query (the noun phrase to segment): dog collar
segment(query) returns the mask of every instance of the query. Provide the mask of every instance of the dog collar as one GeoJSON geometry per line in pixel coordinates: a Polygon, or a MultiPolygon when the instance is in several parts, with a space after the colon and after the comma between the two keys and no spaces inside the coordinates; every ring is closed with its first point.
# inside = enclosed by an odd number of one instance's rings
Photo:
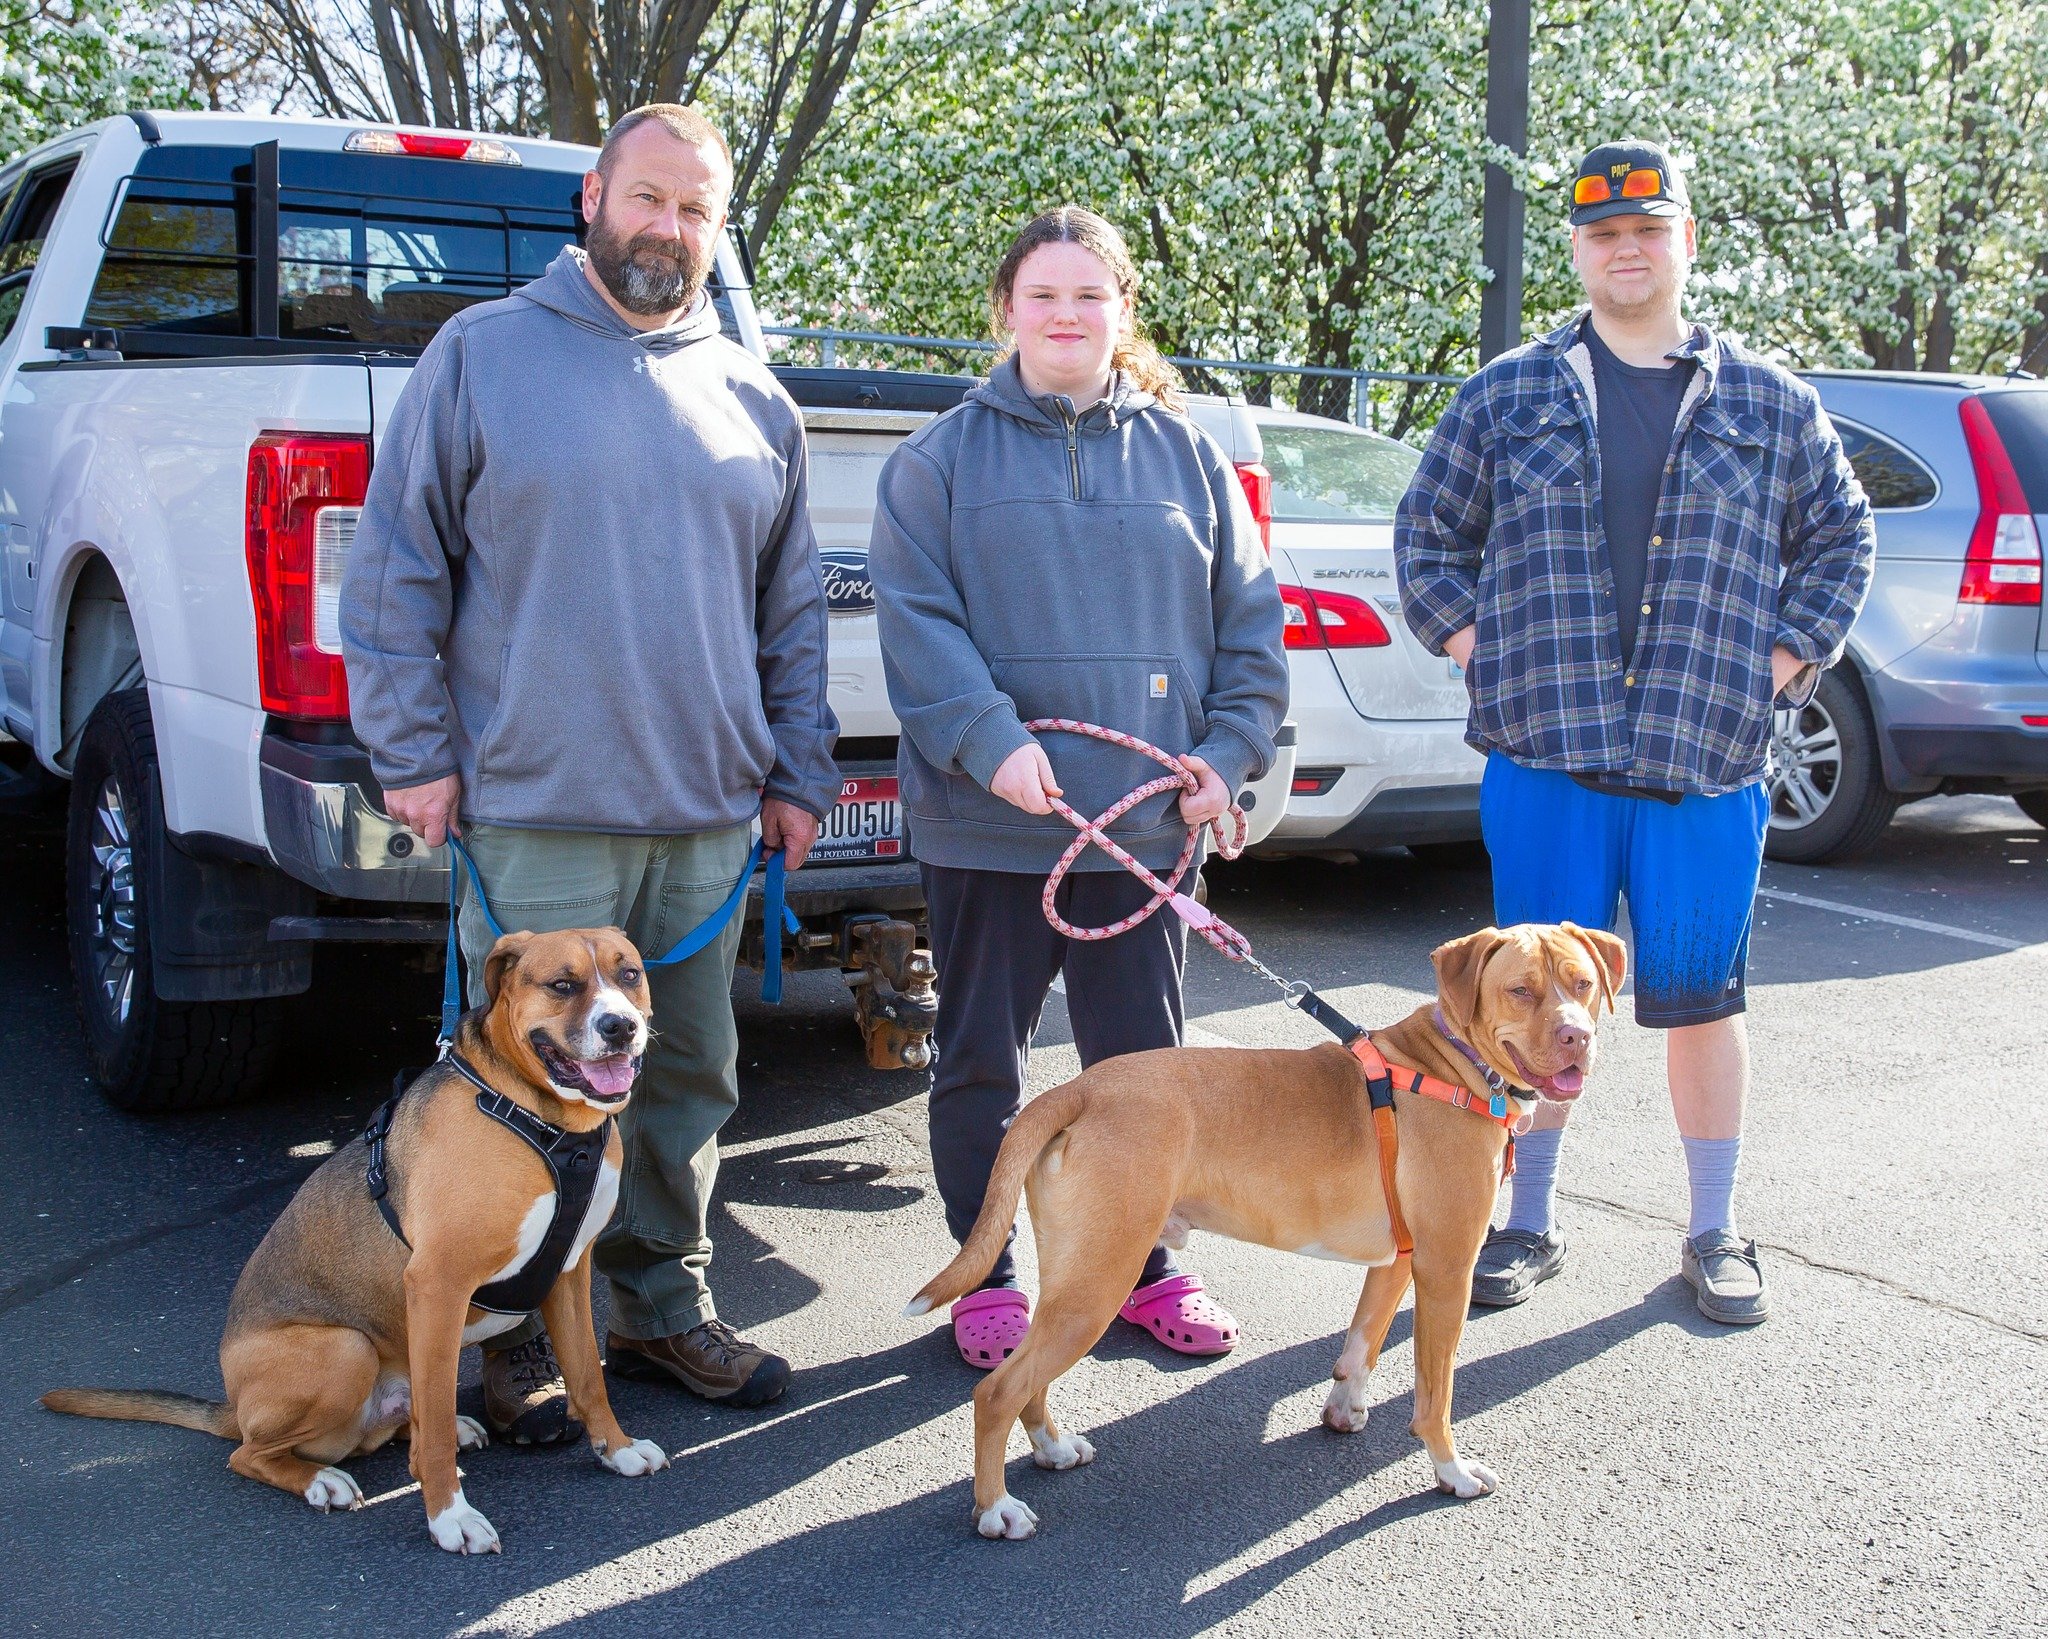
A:
{"type": "Polygon", "coordinates": [[[1473,1048],[1449,1029],[1439,1004],[1433,1008],[1433,1020],[1440,1033],[1479,1070],[1493,1096],[1492,1114],[1498,1119],[1505,1115],[1505,1105],[1510,1099],[1519,1105],[1534,1105],[1538,1096],[1533,1090],[1517,1086],[1484,1062],[1473,1048]]]}

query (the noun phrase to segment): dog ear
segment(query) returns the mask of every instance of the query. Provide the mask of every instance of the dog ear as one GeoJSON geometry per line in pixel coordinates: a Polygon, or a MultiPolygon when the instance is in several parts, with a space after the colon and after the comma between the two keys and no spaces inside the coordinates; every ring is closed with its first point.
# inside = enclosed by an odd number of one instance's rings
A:
{"type": "Polygon", "coordinates": [[[1561,930],[1577,940],[1591,955],[1602,986],[1602,996],[1609,1012],[1616,1011],[1619,990],[1626,974],[1627,958],[1625,943],[1611,932],[1585,928],[1569,921],[1559,923],[1561,930]]]}
{"type": "Polygon", "coordinates": [[[1431,953],[1438,980],[1438,1000],[1446,1022],[1460,1039],[1467,1037],[1476,1012],[1480,978],[1490,957],[1510,940],[1499,929],[1490,926],[1440,946],[1431,953]]]}
{"type": "Polygon", "coordinates": [[[502,935],[493,947],[484,964],[484,982],[487,1006],[494,1005],[497,1000],[505,975],[518,961],[534,936],[529,932],[521,931],[502,935]]]}

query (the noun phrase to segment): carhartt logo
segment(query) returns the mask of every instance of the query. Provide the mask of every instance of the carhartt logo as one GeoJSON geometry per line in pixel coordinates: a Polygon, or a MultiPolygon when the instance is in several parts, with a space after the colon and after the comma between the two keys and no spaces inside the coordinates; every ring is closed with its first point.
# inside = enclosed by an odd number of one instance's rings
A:
{"type": "Polygon", "coordinates": [[[1158,699],[1165,699],[1168,694],[1168,674],[1156,674],[1150,674],[1149,681],[1149,693],[1151,698],[1158,699]]]}

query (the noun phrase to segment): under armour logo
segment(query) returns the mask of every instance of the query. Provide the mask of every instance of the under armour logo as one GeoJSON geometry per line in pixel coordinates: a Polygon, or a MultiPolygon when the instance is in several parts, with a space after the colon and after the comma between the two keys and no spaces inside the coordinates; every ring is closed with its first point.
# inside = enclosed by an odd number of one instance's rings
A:
{"type": "Polygon", "coordinates": [[[646,374],[652,371],[653,361],[650,355],[643,352],[633,356],[633,366],[636,373],[646,374]]]}

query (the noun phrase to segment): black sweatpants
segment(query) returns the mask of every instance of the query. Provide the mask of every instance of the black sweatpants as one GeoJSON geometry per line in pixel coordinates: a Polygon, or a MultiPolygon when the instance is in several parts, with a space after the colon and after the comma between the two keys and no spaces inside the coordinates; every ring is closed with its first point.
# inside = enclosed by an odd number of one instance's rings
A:
{"type": "MultiPolygon", "coordinates": [[[[938,1049],[929,1106],[930,1134],[936,1179],[953,1237],[963,1242],[980,1211],[997,1150],[1020,1105],[1030,1045],[1054,976],[1064,973],[1068,1010],[1082,1067],[1125,1053],[1181,1045],[1184,1019],[1181,988],[1186,946],[1185,924],[1166,907],[1142,925],[1104,941],[1070,941],[1047,922],[1042,909],[1042,875],[922,866],[939,992],[938,1049]]],[[[1055,901],[1067,922],[1084,927],[1110,924],[1140,908],[1151,895],[1138,879],[1121,870],[1068,874],[1055,901]]],[[[1176,1269],[1171,1252],[1156,1247],[1138,1284],[1165,1278],[1176,1269]]],[[[1016,1284],[1010,1245],[1007,1241],[986,1286],[1016,1284]]]]}

